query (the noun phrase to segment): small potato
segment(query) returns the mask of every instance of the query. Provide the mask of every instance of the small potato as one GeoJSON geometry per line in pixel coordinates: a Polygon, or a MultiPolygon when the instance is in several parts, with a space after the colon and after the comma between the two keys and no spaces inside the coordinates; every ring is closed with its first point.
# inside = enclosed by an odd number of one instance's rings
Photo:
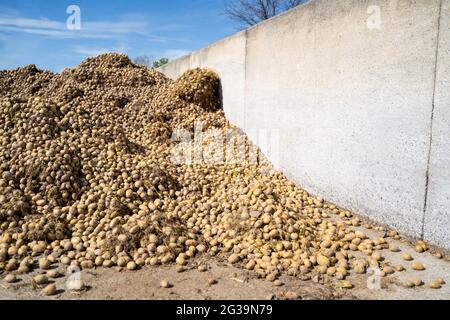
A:
{"type": "Polygon", "coordinates": [[[46,258],[41,258],[39,261],[39,268],[42,270],[46,270],[51,266],[51,262],[46,258]]]}
{"type": "Polygon", "coordinates": [[[421,271],[425,270],[425,269],[424,265],[420,262],[415,262],[411,265],[413,270],[417,271],[421,271]]]}
{"type": "Polygon", "coordinates": [[[319,266],[323,266],[328,267],[330,264],[330,259],[325,256],[321,254],[320,253],[317,257],[317,263],[319,266]]]}
{"type": "Polygon", "coordinates": [[[340,282],[340,287],[343,289],[352,289],[354,287],[352,283],[351,282],[347,280],[344,280],[340,282]]]}
{"type": "Polygon", "coordinates": [[[45,287],[42,291],[46,296],[52,296],[56,294],[56,288],[55,284],[49,284],[49,285],[45,287]]]}
{"type": "Polygon", "coordinates": [[[44,253],[45,249],[46,251],[46,246],[43,244],[37,244],[33,246],[32,249],[33,254],[39,254],[44,253]]]}
{"type": "Polygon", "coordinates": [[[47,273],[47,276],[52,279],[53,279],[57,278],[61,276],[61,274],[58,270],[54,269],[53,270],[49,270],[47,273]]]}
{"type": "Polygon", "coordinates": [[[129,261],[131,262],[128,262],[127,266],[126,266],[128,270],[132,271],[135,270],[136,270],[137,266],[135,262],[133,261],[129,261]]]}
{"type": "Polygon", "coordinates": [[[405,269],[406,268],[402,265],[400,264],[395,266],[395,270],[398,272],[403,272],[405,269]]]}
{"type": "Polygon", "coordinates": [[[208,269],[209,268],[205,265],[202,265],[198,266],[197,270],[200,272],[206,272],[208,269]]]}
{"type": "Polygon", "coordinates": [[[406,253],[403,255],[403,259],[406,261],[410,261],[414,260],[412,256],[410,254],[406,253]]]}
{"type": "Polygon", "coordinates": [[[17,271],[20,274],[26,274],[30,271],[28,266],[24,265],[23,265],[19,266],[19,267],[17,271]]]}
{"type": "Polygon", "coordinates": [[[392,252],[399,252],[401,251],[399,247],[397,247],[399,246],[395,244],[391,244],[389,247],[389,250],[392,252]]]}
{"type": "Polygon", "coordinates": [[[425,250],[423,246],[418,244],[417,244],[414,249],[416,249],[414,250],[418,253],[422,253],[426,251],[425,250]]]}
{"type": "Polygon", "coordinates": [[[48,279],[47,276],[43,275],[36,275],[33,279],[36,284],[41,285],[48,283],[48,279]]]}
{"type": "Polygon", "coordinates": [[[185,267],[181,265],[177,265],[176,267],[176,271],[177,273],[181,273],[187,270],[186,269],[185,267]]]}
{"type": "Polygon", "coordinates": [[[187,263],[186,259],[182,256],[178,256],[176,259],[176,261],[175,261],[177,265],[183,266],[187,264],[187,263]]]}
{"type": "Polygon", "coordinates": [[[13,283],[17,281],[17,279],[15,275],[11,274],[7,275],[4,279],[5,282],[9,283],[13,283]]]}
{"type": "Polygon", "coordinates": [[[430,287],[428,288],[435,289],[441,289],[442,287],[441,283],[435,280],[433,281],[431,281],[428,286],[430,287]]]}
{"type": "Polygon", "coordinates": [[[234,264],[238,262],[239,262],[240,258],[239,255],[235,254],[233,254],[228,258],[228,262],[232,264],[234,264]]]}
{"type": "Polygon", "coordinates": [[[158,285],[162,288],[171,288],[173,285],[172,284],[167,281],[169,280],[161,280],[160,284],[158,285]]]}
{"type": "Polygon", "coordinates": [[[280,280],[275,280],[273,283],[273,285],[279,287],[284,285],[284,283],[280,280]]]}
{"type": "Polygon", "coordinates": [[[421,278],[416,278],[412,280],[412,282],[414,285],[414,286],[418,287],[423,285],[423,282],[421,278]]]}
{"type": "Polygon", "coordinates": [[[385,267],[384,267],[382,271],[387,275],[391,275],[391,274],[395,273],[394,267],[393,269],[391,266],[387,266],[385,267]]]}

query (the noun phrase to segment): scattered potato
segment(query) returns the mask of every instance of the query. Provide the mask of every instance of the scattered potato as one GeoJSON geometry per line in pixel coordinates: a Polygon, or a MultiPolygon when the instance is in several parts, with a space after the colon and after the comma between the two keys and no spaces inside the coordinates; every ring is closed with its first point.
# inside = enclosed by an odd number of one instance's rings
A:
{"type": "Polygon", "coordinates": [[[58,270],[54,269],[53,270],[49,270],[47,273],[47,276],[52,279],[53,279],[57,278],[61,276],[61,274],[58,270]]]}
{"type": "Polygon", "coordinates": [[[401,251],[399,247],[397,246],[399,245],[394,244],[390,244],[389,249],[391,252],[399,252],[401,251]]]}
{"type": "Polygon", "coordinates": [[[410,261],[414,260],[412,256],[410,254],[406,253],[403,255],[403,259],[406,261],[410,261]]]}
{"type": "Polygon", "coordinates": [[[435,280],[436,281],[431,281],[429,284],[429,288],[434,289],[441,289],[442,287],[441,283],[435,280]]]}
{"type": "Polygon", "coordinates": [[[425,269],[424,265],[420,262],[414,262],[412,265],[412,269],[416,271],[421,271],[425,270],[425,269]]]}
{"type": "Polygon", "coordinates": [[[418,287],[423,285],[423,280],[420,278],[416,278],[412,280],[412,282],[414,285],[414,286],[418,287]]]}
{"type": "Polygon", "coordinates": [[[275,280],[273,283],[273,285],[279,287],[284,285],[284,283],[280,280],[275,280]]]}
{"type": "MultiPolygon", "coordinates": [[[[0,211],[2,215],[0,226],[0,270],[9,273],[16,271],[26,274],[33,266],[29,259],[38,260],[41,272],[58,263],[83,269],[116,267],[135,270],[141,267],[176,263],[178,273],[198,254],[226,255],[230,264],[240,264],[279,285],[281,274],[300,275],[307,280],[317,273],[339,279],[343,288],[354,287],[346,278],[352,272],[363,275],[371,265],[382,266],[382,250],[398,251],[393,244],[388,247],[387,237],[396,238],[398,233],[389,230],[384,238],[372,239],[362,230],[352,230],[361,225],[361,218],[303,190],[274,168],[244,134],[227,121],[220,104],[220,79],[214,71],[199,69],[190,70],[174,82],[157,71],[134,65],[125,55],[106,54],[88,59],[75,68],[56,74],[29,66],[10,71],[0,71],[0,211]],[[172,139],[181,130],[183,136],[193,136],[211,129],[222,131],[242,141],[244,151],[236,150],[237,161],[223,164],[223,152],[201,152],[200,163],[173,162],[176,143],[172,139]]],[[[37,285],[48,284],[47,277],[56,278],[56,271],[50,270],[46,274],[33,277],[37,285]]],[[[421,252],[428,250],[426,243],[418,242],[415,249],[421,252]]],[[[189,145],[187,154],[196,155],[196,146],[189,145]]],[[[383,227],[367,224],[367,228],[385,231],[383,227]]],[[[172,286],[164,279],[160,284],[164,289],[172,286]]],[[[212,146],[206,135],[201,144],[212,146]]]]}
{"type": "Polygon", "coordinates": [[[202,264],[203,265],[199,265],[197,269],[197,270],[201,272],[205,272],[209,269],[208,268],[207,266],[202,264]]]}
{"type": "Polygon", "coordinates": [[[42,291],[46,296],[52,296],[56,294],[56,288],[55,284],[50,284],[46,286],[42,291]]]}
{"type": "Polygon", "coordinates": [[[228,258],[228,262],[232,264],[233,264],[237,263],[240,259],[239,255],[235,254],[233,254],[228,258]]]}
{"type": "Polygon", "coordinates": [[[34,282],[38,285],[42,285],[48,283],[48,279],[47,276],[39,274],[40,275],[37,275],[33,278],[34,282]]]}
{"type": "Polygon", "coordinates": [[[15,275],[11,274],[7,275],[4,279],[5,282],[9,283],[13,283],[17,281],[17,279],[15,275]]]}
{"type": "Polygon", "coordinates": [[[131,271],[136,270],[137,266],[135,262],[134,261],[130,261],[129,263],[128,261],[126,268],[127,266],[127,269],[131,271]]]}
{"type": "Polygon", "coordinates": [[[395,270],[398,272],[402,272],[405,271],[405,267],[402,265],[400,264],[395,266],[395,270]]]}
{"type": "Polygon", "coordinates": [[[160,283],[160,287],[163,288],[171,288],[172,286],[173,285],[166,280],[162,280],[160,283]]]}
{"type": "Polygon", "coordinates": [[[186,269],[185,267],[181,265],[177,265],[176,267],[176,271],[177,273],[181,273],[187,270],[186,269]]]}
{"type": "Polygon", "coordinates": [[[344,280],[340,282],[340,287],[344,289],[352,289],[354,287],[352,283],[351,282],[347,280],[344,280]]]}
{"type": "Polygon", "coordinates": [[[209,286],[211,286],[216,284],[219,282],[215,279],[213,278],[209,278],[211,279],[208,279],[207,284],[209,286]]]}

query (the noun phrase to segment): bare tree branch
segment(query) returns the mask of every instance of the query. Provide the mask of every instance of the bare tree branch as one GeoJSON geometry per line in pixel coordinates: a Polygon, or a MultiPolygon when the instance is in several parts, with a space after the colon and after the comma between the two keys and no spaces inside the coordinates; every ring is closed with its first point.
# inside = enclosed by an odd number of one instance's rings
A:
{"type": "Polygon", "coordinates": [[[285,7],[286,11],[287,10],[291,9],[306,2],[305,0],[286,0],[285,7]]]}
{"type": "Polygon", "coordinates": [[[269,19],[283,11],[290,9],[308,1],[309,0],[224,0],[225,13],[233,20],[245,26],[251,26],[265,20],[269,19]]]}

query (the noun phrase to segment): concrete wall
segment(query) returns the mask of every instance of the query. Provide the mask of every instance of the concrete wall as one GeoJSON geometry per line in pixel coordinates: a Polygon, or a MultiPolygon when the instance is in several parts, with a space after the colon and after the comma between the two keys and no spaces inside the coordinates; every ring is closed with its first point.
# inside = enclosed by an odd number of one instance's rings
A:
{"type": "Polygon", "coordinates": [[[430,160],[429,173],[428,199],[426,209],[424,230],[426,239],[443,247],[450,247],[450,1],[447,0],[442,3],[440,27],[439,32],[439,48],[437,55],[436,87],[434,105],[430,160]]]}
{"type": "Polygon", "coordinates": [[[316,0],[297,8],[163,67],[161,71],[173,78],[192,67],[208,67],[218,71],[222,78],[225,111],[229,119],[238,126],[242,127],[280,169],[301,186],[314,193],[376,221],[390,225],[412,236],[423,237],[431,242],[450,249],[450,111],[449,78],[450,0],[316,0]],[[279,138],[277,148],[262,142],[261,134],[279,138]],[[378,16],[380,24],[376,29],[378,16]]]}

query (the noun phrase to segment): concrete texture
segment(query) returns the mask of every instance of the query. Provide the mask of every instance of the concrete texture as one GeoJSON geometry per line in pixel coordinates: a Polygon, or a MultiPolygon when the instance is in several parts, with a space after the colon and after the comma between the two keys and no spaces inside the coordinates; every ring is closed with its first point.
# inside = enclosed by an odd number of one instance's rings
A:
{"type": "Polygon", "coordinates": [[[434,105],[433,122],[433,134],[431,142],[431,150],[429,172],[429,186],[426,212],[425,216],[424,235],[426,240],[443,247],[450,247],[450,0],[444,0],[442,4],[439,39],[439,49],[437,57],[436,89],[434,105]]]}
{"type": "Polygon", "coordinates": [[[170,78],[176,79],[178,77],[184,72],[190,69],[190,56],[188,55],[179,58],[160,68],[160,71],[170,78]]]}
{"type": "Polygon", "coordinates": [[[265,22],[189,56],[189,64],[186,57],[165,66],[161,71],[174,79],[189,68],[200,66],[215,69],[222,77],[224,109],[231,122],[242,128],[283,172],[301,186],[314,193],[376,221],[387,224],[411,236],[423,237],[435,244],[450,249],[449,152],[449,124],[448,6],[449,0],[443,0],[438,70],[436,78],[436,57],[438,42],[441,0],[348,0],[344,1],[316,0],[265,22]],[[278,137],[276,145],[263,143],[261,136],[278,137]],[[434,97],[435,101],[433,131],[431,138],[431,122],[434,97]],[[379,17],[379,29],[372,23],[379,17]],[[425,218],[424,211],[427,193],[428,203],[425,218]],[[430,158],[430,140],[433,144],[430,158]]]}

